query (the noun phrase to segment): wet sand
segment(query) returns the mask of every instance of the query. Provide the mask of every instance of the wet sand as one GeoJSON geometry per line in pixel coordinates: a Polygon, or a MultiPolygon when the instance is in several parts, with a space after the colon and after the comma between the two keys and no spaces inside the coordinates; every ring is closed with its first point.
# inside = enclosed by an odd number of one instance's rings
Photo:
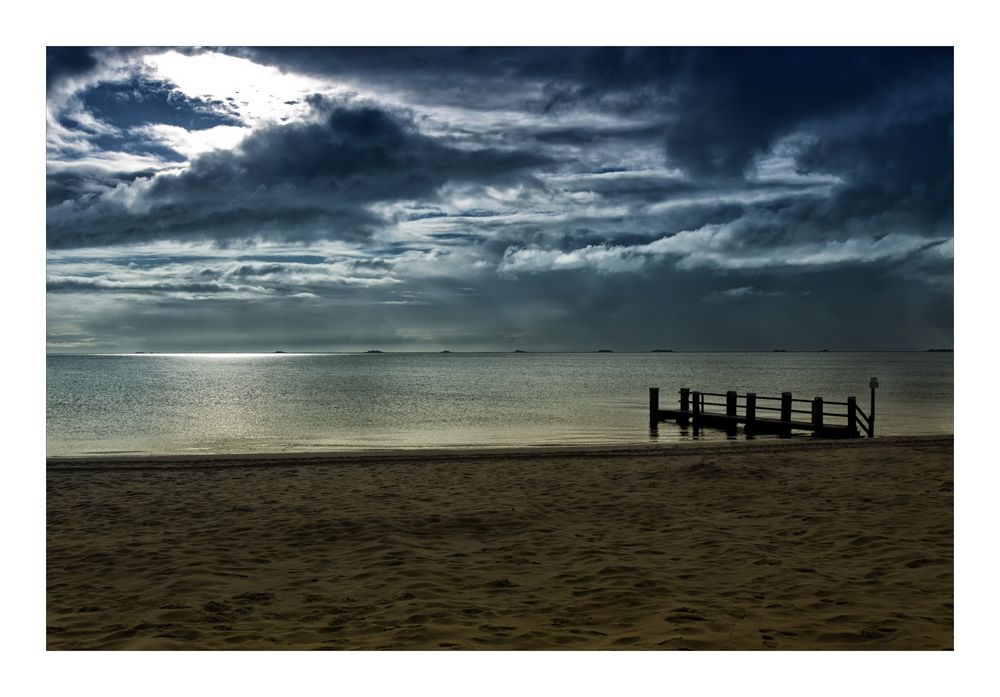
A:
{"type": "Polygon", "coordinates": [[[910,437],[842,442],[769,440],[668,446],[248,456],[49,460],[47,475],[47,646],[51,649],[951,649],[953,645],[953,443],[950,437],[910,437]]]}

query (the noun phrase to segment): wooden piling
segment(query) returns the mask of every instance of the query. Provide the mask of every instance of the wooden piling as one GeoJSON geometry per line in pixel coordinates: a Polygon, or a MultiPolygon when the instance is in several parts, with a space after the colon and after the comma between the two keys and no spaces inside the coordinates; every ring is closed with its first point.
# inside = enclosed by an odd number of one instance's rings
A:
{"type": "Polygon", "coordinates": [[[823,401],[822,397],[815,397],[812,403],[812,423],[815,433],[822,431],[823,425],[823,401]]]}
{"type": "MultiPolygon", "coordinates": [[[[791,421],[792,399],[792,392],[782,392],[781,396],[780,411],[780,422],[787,423],[791,421]]],[[[791,431],[790,427],[782,430],[783,435],[790,435],[791,431]]]]}
{"type": "Polygon", "coordinates": [[[748,434],[752,434],[754,427],[754,423],[756,419],[756,393],[747,393],[746,397],[745,416],[745,430],[748,434]]]}
{"type": "Polygon", "coordinates": [[[690,406],[690,392],[689,388],[680,388],[680,412],[683,416],[678,420],[678,423],[683,426],[687,426],[689,423],[689,418],[685,415],[689,412],[690,406]]]}
{"type": "Polygon", "coordinates": [[[657,426],[659,419],[659,387],[649,387],[649,420],[650,426],[655,428],[657,426]]]}
{"type": "Polygon", "coordinates": [[[736,391],[727,391],[726,396],[726,415],[729,416],[735,417],[737,412],[737,395],[736,391]]]}
{"type": "Polygon", "coordinates": [[[701,394],[697,391],[691,392],[692,400],[692,417],[696,424],[700,418],[701,410],[701,394]]]}
{"type": "Polygon", "coordinates": [[[858,428],[857,419],[857,401],[855,396],[849,396],[847,399],[847,417],[848,427],[852,432],[857,432],[858,428]]]}
{"type": "Polygon", "coordinates": [[[870,381],[870,403],[869,424],[870,432],[868,437],[875,438],[875,391],[878,386],[878,377],[872,377],[870,381]]]}

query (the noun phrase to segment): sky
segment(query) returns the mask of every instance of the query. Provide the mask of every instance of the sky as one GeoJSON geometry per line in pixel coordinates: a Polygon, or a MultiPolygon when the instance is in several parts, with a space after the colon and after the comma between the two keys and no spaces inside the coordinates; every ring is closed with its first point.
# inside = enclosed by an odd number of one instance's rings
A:
{"type": "Polygon", "coordinates": [[[953,346],[953,57],[951,48],[47,48],[46,158],[47,344],[51,352],[455,350],[920,350],[953,346]]]}

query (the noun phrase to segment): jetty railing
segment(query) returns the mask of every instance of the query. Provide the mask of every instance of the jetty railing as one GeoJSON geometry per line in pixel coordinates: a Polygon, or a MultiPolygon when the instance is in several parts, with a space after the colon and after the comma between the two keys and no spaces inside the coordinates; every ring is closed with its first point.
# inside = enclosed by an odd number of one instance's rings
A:
{"type": "MultiPolygon", "coordinates": [[[[873,386],[871,413],[867,414],[858,406],[856,397],[850,395],[846,401],[825,400],[818,396],[812,399],[793,398],[792,392],[782,392],[780,397],[758,395],[752,392],[741,394],[731,390],[724,393],[693,390],[686,388],[679,389],[679,410],[659,409],[659,388],[649,388],[649,409],[650,427],[655,428],[660,421],[673,420],[683,425],[692,424],[696,429],[703,426],[718,427],[731,430],[742,424],[748,435],[759,433],[776,433],[789,436],[793,430],[811,431],[814,436],[831,438],[874,437],[874,390],[873,386]]],[[[877,387],[877,382],[873,377],[873,384],[877,387]]]]}

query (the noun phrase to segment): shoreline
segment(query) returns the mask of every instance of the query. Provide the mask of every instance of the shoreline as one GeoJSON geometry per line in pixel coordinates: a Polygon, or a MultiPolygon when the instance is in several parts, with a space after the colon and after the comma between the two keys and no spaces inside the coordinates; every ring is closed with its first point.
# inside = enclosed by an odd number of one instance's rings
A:
{"type": "Polygon", "coordinates": [[[200,457],[49,461],[46,474],[47,649],[204,649],[603,650],[610,649],[799,650],[949,650],[953,648],[953,437],[929,436],[851,440],[734,441],[641,447],[490,449],[200,457]]]}
{"type": "Polygon", "coordinates": [[[168,467],[194,468],[201,467],[251,467],[316,465],[359,462],[467,459],[475,460],[498,457],[512,459],[558,457],[654,457],[666,455],[713,454],[744,448],[762,452],[769,449],[792,451],[797,449],[871,447],[883,442],[896,445],[953,442],[954,434],[881,435],[874,439],[825,439],[808,437],[714,440],[682,442],[582,444],[578,445],[552,444],[513,446],[472,446],[401,448],[376,448],[349,450],[321,451],[172,454],[127,454],[119,453],[46,456],[46,466],[48,470],[70,469],[82,471],[86,469],[160,469],[168,467]]]}

